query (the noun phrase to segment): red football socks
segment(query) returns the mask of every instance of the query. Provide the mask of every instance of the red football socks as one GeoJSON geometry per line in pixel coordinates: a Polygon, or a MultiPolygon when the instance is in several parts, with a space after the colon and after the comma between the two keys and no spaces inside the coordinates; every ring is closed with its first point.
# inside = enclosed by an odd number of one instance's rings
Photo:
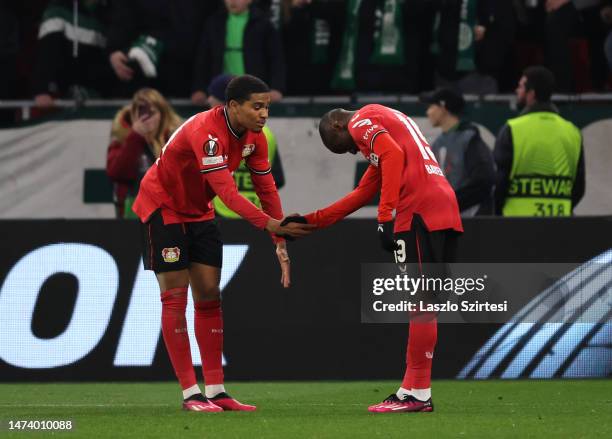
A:
{"type": "Polygon", "coordinates": [[[223,333],[223,320],[220,300],[204,301],[195,303],[195,333],[201,356],[205,385],[210,385],[223,384],[224,380],[222,365],[223,333]]]}
{"type": "Polygon", "coordinates": [[[401,387],[407,389],[425,389],[431,387],[431,373],[433,354],[437,339],[437,320],[435,319],[427,321],[411,321],[409,327],[409,334],[407,352],[407,367],[401,387]]]}
{"type": "Polygon", "coordinates": [[[175,288],[166,291],[161,294],[162,308],[162,332],[164,341],[174,370],[182,389],[187,389],[197,384],[195,373],[192,360],[185,313],[187,304],[187,287],[175,288]]]}

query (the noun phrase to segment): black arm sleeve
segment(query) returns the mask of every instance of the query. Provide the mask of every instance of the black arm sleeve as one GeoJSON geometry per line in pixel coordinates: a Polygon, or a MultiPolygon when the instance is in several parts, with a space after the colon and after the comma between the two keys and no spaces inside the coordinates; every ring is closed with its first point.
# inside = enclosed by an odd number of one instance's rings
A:
{"type": "Polygon", "coordinates": [[[497,215],[501,215],[502,208],[507,194],[509,183],[509,177],[512,169],[513,153],[513,142],[510,127],[506,124],[501,129],[497,137],[493,154],[497,169],[496,176],[496,186],[494,194],[495,212],[497,215]]]}
{"type": "Polygon", "coordinates": [[[466,183],[456,191],[460,212],[483,202],[490,196],[492,187],[495,183],[495,169],[491,152],[477,132],[472,138],[466,150],[465,157],[465,168],[467,179],[466,183]]]}
{"type": "Polygon", "coordinates": [[[585,192],[586,182],[585,168],[584,149],[584,145],[582,142],[580,149],[580,154],[576,172],[576,174],[572,190],[572,211],[583,197],[585,192]]]}

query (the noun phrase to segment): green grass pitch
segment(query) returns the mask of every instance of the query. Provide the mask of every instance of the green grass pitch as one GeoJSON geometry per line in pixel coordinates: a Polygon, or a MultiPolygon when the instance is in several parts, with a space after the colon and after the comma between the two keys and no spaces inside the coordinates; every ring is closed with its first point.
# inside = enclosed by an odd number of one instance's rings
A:
{"type": "Polygon", "coordinates": [[[435,412],[410,414],[369,414],[366,409],[369,404],[378,402],[396,388],[396,382],[311,382],[229,383],[225,386],[232,395],[245,402],[258,405],[258,411],[251,413],[228,412],[215,414],[184,412],[180,409],[180,392],[176,383],[148,383],[0,384],[0,437],[36,437],[49,436],[71,438],[226,438],[254,439],[259,438],[473,438],[477,437],[490,438],[575,438],[612,437],[612,380],[556,380],[552,381],[436,381],[433,385],[435,412]],[[72,432],[33,432],[8,431],[8,420],[60,420],[71,419],[75,425],[72,432]]]}

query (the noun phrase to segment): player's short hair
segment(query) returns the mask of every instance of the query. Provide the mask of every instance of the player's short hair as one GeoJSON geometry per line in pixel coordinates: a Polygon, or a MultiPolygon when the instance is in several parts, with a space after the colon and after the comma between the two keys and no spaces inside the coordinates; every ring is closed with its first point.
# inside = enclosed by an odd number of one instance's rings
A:
{"type": "Polygon", "coordinates": [[[344,120],[346,116],[351,114],[342,109],[338,108],[324,114],[319,123],[319,131],[323,144],[332,152],[336,154],[343,154],[347,152],[352,152],[352,146],[355,146],[353,141],[350,139],[350,135],[348,129],[344,120]]]}
{"type": "Polygon", "coordinates": [[[553,73],[545,67],[541,66],[532,66],[527,68],[523,72],[523,74],[526,78],[526,82],[525,87],[527,91],[531,90],[535,91],[535,95],[538,102],[549,102],[555,87],[555,79],[553,73]]]}
{"type": "Polygon", "coordinates": [[[322,141],[327,148],[333,151],[334,144],[337,140],[337,136],[332,127],[334,118],[335,118],[337,110],[331,110],[324,114],[321,119],[319,123],[319,131],[322,141]]]}
{"type": "Polygon", "coordinates": [[[266,93],[270,92],[270,89],[266,83],[257,77],[250,75],[242,75],[234,78],[228,83],[225,93],[226,102],[228,103],[232,100],[234,100],[241,104],[250,99],[251,94],[256,93],[266,93]]]}

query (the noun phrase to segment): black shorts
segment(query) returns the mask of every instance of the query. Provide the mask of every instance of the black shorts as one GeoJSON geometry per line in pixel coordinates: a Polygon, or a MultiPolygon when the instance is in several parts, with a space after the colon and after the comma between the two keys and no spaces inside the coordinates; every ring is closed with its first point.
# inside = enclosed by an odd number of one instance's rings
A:
{"type": "Polygon", "coordinates": [[[399,264],[424,264],[428,263],[439,264],[446,264],[455,262],[456,256],[457,239],[460,233],[450,229],[431,232],[428,231],[422,219],[419,215],[414,215],[411,225],[411,231],[397,233],[394,237],[400,246],[400,250],[394,252],[395,262],[399,264]]]}
{"type": "MultiPolygon", "coordinates": [[[[423,276],[427,279],[447,279],[451,274],[449,263],[455,262],[455,258],[457,242],[460,233],[451,229],[429,232],[420,216],[414,215],[411,225],[411,230],[395,234],[395,239],[400,247],[394,254],[395,261],[401,274],[416,278],[423,276]]],[[[450,294],[435,288],[417,292],[413,299],[429,303],[444,302],[450,294]]],[[[424,312],[415,312],[411,314],[411,319],[420,319],[425,322],[431,320],[436,314],[424,312]]]]}
{"type": "Polygon", "coordinates": [[[221,268],[223,244],[220,238],[220,232],[215,220],[164,225],[160,209],[149,217],[148,223],[142,224],[143,263],[146,270],[151,270],[157,273],[187,269],[190,263],[198,263],[221,268]]]}

